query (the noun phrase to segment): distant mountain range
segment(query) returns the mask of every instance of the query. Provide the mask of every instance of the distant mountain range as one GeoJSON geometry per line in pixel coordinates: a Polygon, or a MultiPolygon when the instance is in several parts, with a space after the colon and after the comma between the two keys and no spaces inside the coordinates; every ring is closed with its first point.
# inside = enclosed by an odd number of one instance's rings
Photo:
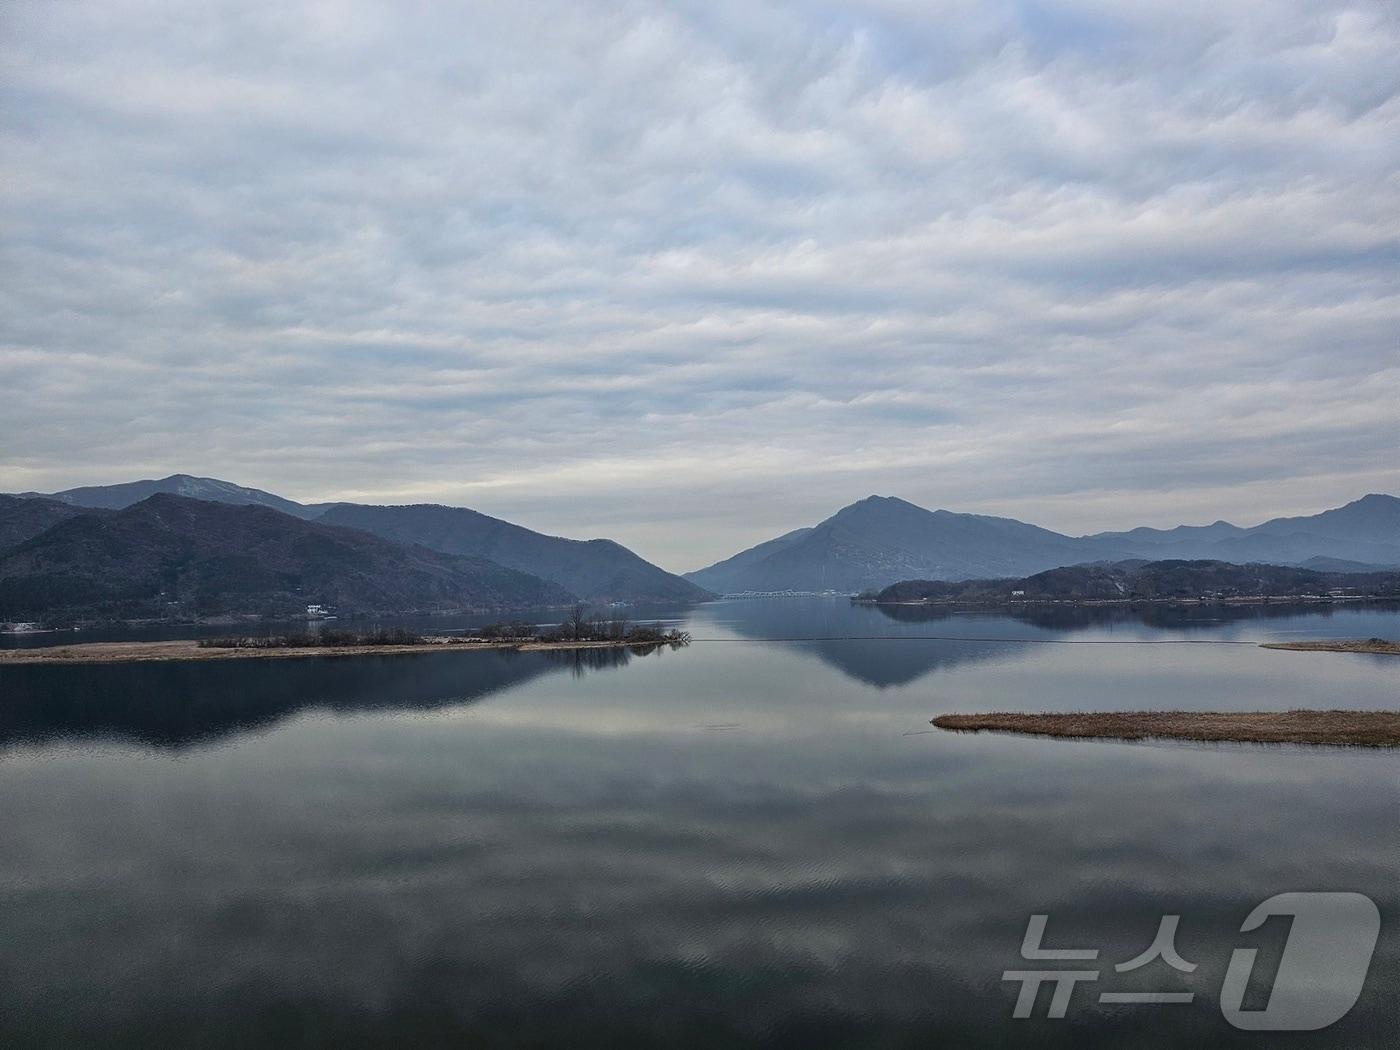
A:
{"type": "MultiPolygon", "coordinates": [[[[702,600],[712,596],[702,587],[659,568],[619,544],[605,539],[581,541],[545,535],[468,509],[433,505],[390,507],[342,503],[305,505],[268,492],[215,479],[178,474],[161,479],[70,489],[51,494],[23,493],[22,498],[49,505],[44,511],[30,514],[35,522],[63,516],[54,506],[120,510],[159,494],[227,504],[266,507],[300,519],[359,529],[402,544],[417,544],[442,553],[488,559],[503,567],[528,573],[558,585],[572,597],[594,602],[625,601],[678,602],[702,600]]],[[[12,507],[7,516],[16,522],[7,529],[5,506],[0,504],[0,550],[37,533],[12,507]]]]}
{"type": "Polygon", "coordinates": [[[1400,498],[1375,493],[1341,507],[1308,517],[1278,518],[1248,529],[1221,522],[1205,527],[1184,526],[1169,530],[1147,529],[1071,537],[1012,519],[925,509],[894,497],[872,496],[846,507],[817,525],[787,533],[685,577],[716,593],[801,591],[853,593],[911,579],[955,581],[968,579],[1021,577],[1055,567],[1103,561],[1189,559],[1303,565],[1323,570],[1370,570],[1400,565],[1400,498]]]}
{"type": "Polygon", "coordinates": [[[1389,495],[1371,494],[1345,505],[1310,516],[1276,518],[1246,529],[1221,521],[1203,527],[1183,526],[1168,530],[1141,528],[1121,533],[1102,533],[1085,538],[1091,542],[1130,547],[1136,556],[1178,559],[1214,559],[1237,563],[1262,562],[1299,565],[1312,559],[1337,559],[1364,566],[1400,564],[1400,499],[1389,495]]]}
{"type": "Polygon", "coordinates": [[[558,605],[572,600],[574,595],[556,584],[485,560],[394,543],[357,530],[307,522],[264,506],[222,504],[160,493],[121,510],[90,510],[72,515],[0,554],[0,619],[25,620],[55,616],[130,619],[174,614],[203,617],[234,614],[293,615],[313,602],[359,613],[424,612],[496,607],[558,605]]]}
{"type": "Polygon", "coordinates": [[[885,587],[874,599],[881,603],[958,601],[1057,600],[1107,600],[1112,601],[1283,596],[1294,597],[1339,594],[1400,597],[1400,572],[1340,573],[1264,564],[1236,564],[1211,560],[1134,560],[1126,562],[1057,567],[1024,578],[951,581],[907,580],[885,587]]]}
{"type": "Polygon", "coordinates": [[[18,495],[27,498],[41,498],[78,507],[102,509],[123,509],[157,494],[176,495],[192,499],[239,505],[254,505],[263,506],[305,519],[317,518],[326,506],[307,506],[271,493],[215,479],[176,474],[157,480],[141,480],[110,485],[77,487],[53,493],[26,492],[18,495]]]}
{"type": "Polygon", "coordinates": [[[1094,556],[1080,541],[1010,519],[925,510],[898,498],[873,496],[846,507],[813,528],[792,532],[716,565],[690,574],[686,577],[712,591],[726,592],[795,590],[852,592],[909,578],[952,579],[1014,575],[1044,567],[1082,561],[1094,556]]]}
{"type": "Polygon", "coordinates": [[[545,535],[468,509],[435,505],[371,506],[349,503],[304,505],[266,491],[179,473],[163,479],[0,497],[0,619],[88,605],[108,609],[164,599],[205,608],[291,607],[299,601],[378,611],[537,604],[704,600],[714,592],[861,592],[908,580],[1020,579],[1056,567],[1129,561],[1200,560],[1293,566],[1325,573],[1365,572],[1400,566],[1400,498],[1375,494],[1312,516],[1274,519],[1246,529],[1225,522],[1163,530],[1147,528],[1074,537],[1008,518],[925,509],[897,498],[873,496],[850,505],[815,526],[794,530],[685,577],[672,575],[611,540],[576,540],[545,535]],[[261,512],[260,518],[192,510],[187,505],[261,512]],[[161,533],[162,522],[180,515],[185,534],[161,533]],[[312,553],[333,548],[337,553],[315,562],[312,553]],[[156,576],[170,586],[150,587],[156,576]]]}

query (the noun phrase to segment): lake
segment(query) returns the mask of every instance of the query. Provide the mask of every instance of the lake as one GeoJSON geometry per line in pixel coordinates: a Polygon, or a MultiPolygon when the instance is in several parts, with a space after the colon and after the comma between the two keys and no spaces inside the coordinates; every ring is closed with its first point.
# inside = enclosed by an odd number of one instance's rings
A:
{"type": "Polygon", "coordinates": [[[694,644],[654,653],[451,653],[376,658],[0,668],[0,1046],[344,1047],[398,1045],[933,1047],[995,1046],[1400,1046],[1400,753],[1337,749],[1064,741],[933,731],[933,715],[986,710],[1400,708],[1400,658],[1259,650],[1262,639],[1400,636],[1400,613],[1384,607],[1204,607],[945,614],[799,599],[715,602],[673,614],[694,644]],[[1244,918],[1267,897],[1293,891],[1352,891],[1374,899],[1384,920],[1368,978],[1352,1011],[1323,1031],[1272,1036],[1235,1030],[1221,1015],[1221,982],[1234,948],[1259,950],[1244,1006],[1262,1010],[1289,931],[1286,918],[1242,934],[1244,918]],[[1019,987],[1004,970],[1095,967],[1101,978],[1075,987],[1064,1019],[1048,1019],[1045,988],[1030,1019],[1013,1019],[1019,987]],[[1113,968],[1149,947],[1163,915],[1180,915],[1174,946],[1197,969],[1187,974],[1159,960],[1128,973],[1113,968]],[[1096,963],[1026,963],[1021,944],[1032,914],[1047,914],[1046,947],[1100,950],[1096,963]],[[1194,993],[1190,1003],[1100,1003],[1101,991],[1194,993]]]}

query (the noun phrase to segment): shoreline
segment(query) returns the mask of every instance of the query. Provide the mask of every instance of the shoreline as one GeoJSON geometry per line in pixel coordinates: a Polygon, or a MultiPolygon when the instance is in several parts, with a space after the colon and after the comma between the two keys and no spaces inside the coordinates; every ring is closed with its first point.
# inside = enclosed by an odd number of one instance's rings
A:
{"type": "Polygon", "coordinates": [[[135,642],[99,642],[57,646],[0,650],[0,665],[57,665],[257,659],[375,656],[478,651],[507,651],[530,652],[596,649],[649,649],[673,643],[668,641],[644,642],[621,640],[581,641],[506,641],[453,639],[415,644],[259,647],[219,647],[201,646],[198,640],[135,642]]]}
{"type": "Polygon", "coordinates": [[[931,724],[942,730],[964,733],[990,732],[1064,739],[1091,739],[1129,742],[1155,740],[1198,742],[1295,744],[1382,748],[1400,748],[1400,711],[1300,710],[1277,712],[1122,711],[1114,712],[945,714],[931,719],[931,724]]]}
{"type": "Polygon", "coordinates": [[[1285,651],[1314,652],[1336,652],[1393,655],[1400,656],[1400,642],[1376,639],[1366,640],[1334,640],[1312,641],[1274,642],[1259,643],[1261,648],[1285,651]]]}
{"type": "Polygon", "coordinates": [[[947,598],[900,601],[882,601],[872,598],[850,597],[851,604],[879,607],[921,608],[1004,608],[1051,605],[1070,606],[1123,606],[1144,605],[1205,607],[1218,605],[1243,606],[1289,604],[1309,605],[1318,604],[1395,603],[1400,599],[1393,595],[1340,595],[1330,596],[1308,595],[1258,595],[1215,598],[1163,598],[1141,597],[1108,598],[1040,597],[965,599],[947,598]]]}

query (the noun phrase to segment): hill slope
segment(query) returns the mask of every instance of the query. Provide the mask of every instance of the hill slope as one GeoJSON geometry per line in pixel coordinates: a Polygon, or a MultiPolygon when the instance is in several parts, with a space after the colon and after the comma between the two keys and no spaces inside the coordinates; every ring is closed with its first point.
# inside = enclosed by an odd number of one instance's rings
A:
{"type": "Polygon", "coordinates": [[[1334,591],[1354,595],[1400,596],[1400,573],[1339,573],[1263,564],[1238,565],[1214,560],[1166,560],[1147,562],[1134,560],[1129,562],[1059,567],[1019,579],[996,579],[953,581],[908,580],[893,584],[880,592],[876,600],[882,603],[902,603],[926,601],[1007,601],[1015,591],[1026,600],[1090,600],[1179,599],[1323,595],[1334,591]]]}
{"type": "Polygon", "coordinates": [[[80,509],[54,500],[0,495],[0,552],[40,534],[59,522],[81,513],[80,509]]]}
{"type": "Polygon", "coordinates": [[[301,612],[308,603],[332,605],[344,612],[387,613],[568,603],[573,596],[557,585],[488,561],[403,546],[353,530],[304,521],[264,507],[227,505],[160,493],[121,511],[76,515],[0,554],[0,620],[69,615],[130,617],[160,615],[174,608],[182,613],[286,615],[301,612]]]}
{"type": "Polygon", "coordinates": [[[911,578],[961,579],[1025,573],[1052,566],[1126,554],[1107,544],[1079,540],[1011,519],[927,510],[893,497],[872,496],[847,507],[810,529],[792,534],[686,576],[708,589],[730,593],[742,591],[857,591],[911,578]]]}
{"type": "Polygon", "coordinates": [[[167,478],[71,489],[49,495],[25,492],[22,497],[54,501],[77,507],[122,509],[160,493],[228,504],[265,506],[300,518],[361,529],[400,543],[419,544],[444,553],[483,558],[553,581],[582,598],[595,601],[696,601],[712,596],[702,588],[648,562],[621,545],[606,539],[580,541],[549,536],[464,508],[427,505],[392,507],[340,503],[305,505],[265,491],[215,479],[176,474],[167,478]]]}
{"type": "Polygon", "coordinates": [[[729,593],[746,590],[757,590],[762,588],[747,586],[750,579],[757,573],[763,572],[761,566],[765,559],[779,551],[795,545],[814,530],[810,527],[796,530],[759,544],[701,570],[685,574],[686,578],[717,593],[729,593]]]}
{"type": "Polygon", "coordinates": [[[902,579],[957,580],[1019,576],[1059,566],[1137,558],[1148,560],[1211,560],[1240,564],[1255,562],[1294,565],[1325,559],[1320,566],[1340,561],[1359,571],[1400,564],[1400,498],[1376,494],[1313,516],[1275,519],[1247,529],[1221,521],[1204,527],[1184,526],[1168,530],[1144,528],[1074,538],[1008,518],[925,510],[899,499],[873,496],[851,505],[812,528],[793,532],[685,576],[694,582],[722,594],[749,591],[854,591],[885,586],[902,579]]]}
{"type": "Polygon", "coordinates": [[[197,477],[185,474],[175,474],[159,480],[144,480],[101,486],[88,486],[70,489],[50,494],[24,493],[23,497],[34,497],[57,501],[79,507],[103,509],[123,509],[158,494],[170,494],[198,500],[239,505],[255,505],[268,507],[286,514],[309,519],[319,516],[323,508],[306,506],[262,490],[241,486],[217,479],[197,477]]]}
{"type": "Polygon", "coordinates": [[[471,510],[437,505],[383,506],[341,504],[330,507],[320,518],[321,522],[359,529],[401,543],[412,543],[447,553],[473,555],[550,580],[585,599],[600,601],[614,600],[695,601],[711,596],[700,586],[660,569],[613,541],[601,539],[582,541],[549,536],[471,510]]]}
{"type": "Polygon", "coordinates": [[[1245,529],[1222,521],[1206,527],[1180,526],[1170,530],[1138,529],[1122,533],[1100,533],[1085,539],[1130,548],[1137,556],[1179,559],[1215,559],[1241,563],[1253,561],[1295,565],[1319,557],[1377,566],[1400,563],[1400,498],[1382,494],[1370,494],[1348,504],[1313,515],[1272,519],[1245,529]]]}

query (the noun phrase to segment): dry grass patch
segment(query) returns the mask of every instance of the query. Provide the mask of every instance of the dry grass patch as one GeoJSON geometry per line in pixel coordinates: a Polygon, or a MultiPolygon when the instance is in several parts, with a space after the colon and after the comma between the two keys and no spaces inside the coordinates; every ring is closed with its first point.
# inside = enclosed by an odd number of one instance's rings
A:
{"type": "Polygon", "coordinates": [[[1124,740],[1164,739],[1194,741],[1313,744],[1372,747],[1400,747],[1400,712],[1344,710],[1294,710],[1283,712],[1212,712],[1176,711],[950,714],[934,718],[931,723],[941,729],[966,732],[997,731],[1067,738],[1090,738],[1124,740]]]}
{"type": "Polygon", "coordinates": [[[1343,652],[1400,655],[1400,642],[1377,638],[1362,640],[1305,641],[1261,643],[1263,648],[1279,650],[1343,652]]]}

